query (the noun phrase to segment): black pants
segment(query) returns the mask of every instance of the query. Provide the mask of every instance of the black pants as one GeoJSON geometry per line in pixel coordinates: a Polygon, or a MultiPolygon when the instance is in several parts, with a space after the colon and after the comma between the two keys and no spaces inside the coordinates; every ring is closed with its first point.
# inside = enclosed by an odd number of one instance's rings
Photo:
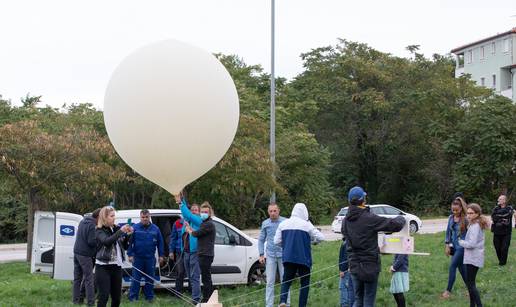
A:
{"type": "Polygon", "coordinates": [[[74,254],[74,270],[73,293],[73,303],[76,304],[82,303],[85,295],[86,297],[88,306],[91,306],[95,304],[94,277],[93,270],[94,265],[94,261],[92,257],[82,256],[83,255],[74,254]]]}
{"type": "Polygon", "coordinates": [[[121,297],[122,271],[120,266],[114,265],[100,265],[96,264],[95,271],[95,276],[96,284],[98,288],[98,298],[97,307],[102,307],[106,306],[110,295],[111,297],[111,307],[117,307],[120,305],[121,297]]]}
{"type": "Polygon", "coordinates": [[[475,266],[470,264],[466,264],[466,282],[469,294],[470,300],[470,307],[480,306],[481,307],[482,305],[478,289],[476,287],[476,276],[479,268],[475,266]]]}
{"type": "Polygon", "coordinates": [[[213,261],[214,257],[212,256],[207,256],[199,255],[198,257],[199,261],[199,265],[201,273],[202,287],[203,302],[207,302],[209,299],[213,291],[213,288],[211,274],[211,265],[213,261]]]}
{"type": "Polygon", "coordinates": [[[511,238],[511,233],[510,233],[506,235],[493,235],[493,242],[499,262],[499,265],[505,265],[507,261],[507,259],[511,238]]]}
{"type": "Polygon", "coordinates": [[[397,307],[405,307],[406,305],[405,299],[404,297],[404,293],[393,293],[393,295],[397,304],[397,307]]]}
{"type": "Polygon", "coordinates": [[[175,286],[175,290],[179,293],[183,293],[184,289],[184,285],[185,271],[183,261],[183,256],[180,250],[173,253],[175,254],[174,255],[175,263],[174,265],[176,273],[175,286]]]}
{"type": "Polygon", "coordinates": [[[301,264],[286,262],[283,263],[284,269],[283,280],[282,280],[280,296],[280,303],[286,303],[291,284],[297,273],[300,278],[300,284],[301,286],[299,296],[299,307],[303,307],[307,306],[308,296],[309,292],[310,276],[310,267],[301,264]]]}

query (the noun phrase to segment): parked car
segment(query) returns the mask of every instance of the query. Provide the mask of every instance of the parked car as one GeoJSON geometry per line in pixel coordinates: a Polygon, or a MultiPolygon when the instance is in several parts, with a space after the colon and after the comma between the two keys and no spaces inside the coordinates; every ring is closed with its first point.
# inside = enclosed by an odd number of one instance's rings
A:
{"type": "MultiPolygon", "coordinates": [[[[62,212],[48,212],[36,211],[34,221],[33,246],[31,264],[31,273],[41,273],[49,275],[54,279],[65,280],[73,280],[73,247],[75,242],[77,227],[83,216],[75,214],[62,212]]],[[[263,266],[258,263],[259,256],[257,244],[257,240],[248,236],[237,228],[221,219],[213,217],[216,229],[215,250],[215,256],[212,266],[213,285],[253,284],[265,282],[265,271],[263,266]]],[[[150,209],[151,219],[160,229],[164,239],[165,256],[169,254],[168,250],[171,228],[174,222],[181,217],[180,210],[176,209],[150,209]]],[[[174,285],[175,277],[169,266],[160,267],[157,260],[156,273],[161,282],[158,287],[169,287],[174,285]]],[[[116,214],[116,223],[120,225],[127,224],[129,217],[134,224],[140,221],[140,210],[118,210],[116,214]]],[[[123,287],[130,287],[131,263],[126,262],[123,267],[123,287]]]]}
{"type": "MultiPolygon", "coordinates": [[[[422,226],[422,222],[419,217],[405,212],[392,206],[385,204],[377,204],[373,205],[369,205],[371,212],[380,216],[393,218],[399,215],[405,215],[409,223],[409,227],[410,233],[415,233],[420,230],[422,226]]],[[[331,225],[332,231],[336,233],[340,233],[341,231],[342,220],[344,219],[348,211],[348,207],[343,207],[335,217],[331,225]]]]}

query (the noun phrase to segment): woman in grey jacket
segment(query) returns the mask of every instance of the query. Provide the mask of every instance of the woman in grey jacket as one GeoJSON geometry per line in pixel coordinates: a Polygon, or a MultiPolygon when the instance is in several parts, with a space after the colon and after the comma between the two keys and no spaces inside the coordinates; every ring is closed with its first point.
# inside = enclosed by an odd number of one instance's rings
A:
{"type": "Polygon", "coordinates": [[[484,230],[488,228],[488,222],[485,217],[482,216],[481,208],[477,203],[468,204],[467,215],[469,222],[468,229],[464,240],[459,240],[459,244],[464,248],[464,256],[463,260],[466,267],[466,282],[468,289],[470,300],[470,307],[478,306],[482,306],[479,293],[475,281],[478,270],[484,263],[484,230]]]}

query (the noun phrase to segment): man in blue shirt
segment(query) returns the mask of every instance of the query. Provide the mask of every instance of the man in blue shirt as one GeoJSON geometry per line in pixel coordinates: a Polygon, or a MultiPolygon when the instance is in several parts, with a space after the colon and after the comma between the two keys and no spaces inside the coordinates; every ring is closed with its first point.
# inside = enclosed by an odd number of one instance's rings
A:
{"type": "Polygon", "coordinates": [[[138,300],[140,288],[140,282],[143,275],[145,282],[143,289],[146,301],[152,301],[154,297],[153,289],[154,280],[149,277],[156,279],[155,274],[156,260],[155,255],[156,249],[158,250],[159,260],[163,264],[164,246],[162,235],[158,227],[151,223],[149,210],[145,209],[140,212],[140,223],[134,225],[134,231],[129,243],[129,247],[127,253],[129,261],[133,263],[132,277],[133,277],[129,293],[129,301],[138,300]],[[142,274],[140,271],[144,272],[146,275],[142,274]]]}
{"type": "MultiPolygon", "coordinates": [[[[271,203],[268,207],[269,218],[262,222],[258,243],[259,254],[260,256],[259,261],[261,264],[265,263],[266,267],[266,276],[267,280],[266,289],[266,307],[272,307],[274,304],[274,288],[277,269],[280,275],[280,280],[282,280],[284,271],[282,261],[282,250],[281,246],[274,244],[273,239],[279,224],[287,218],[285,218],[280,216],[280,210],[277,204],[271,203]],[[266,252],[264,252],[265,247],[265,242],[267,242],[266,252]]],[[[288,300],[288,305],[290,305],[290,294],[288,300]]]]}

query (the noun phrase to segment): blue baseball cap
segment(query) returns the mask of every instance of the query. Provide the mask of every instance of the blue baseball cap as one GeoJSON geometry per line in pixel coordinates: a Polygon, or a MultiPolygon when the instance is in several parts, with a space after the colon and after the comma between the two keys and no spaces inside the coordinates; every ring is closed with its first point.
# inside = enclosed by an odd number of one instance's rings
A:
{"type": "Polygon", "coordinates": [[[350,203],[353,199],[360,200],[364,200],[367,193],[359,186],[355,186],[349,190],[348,196],[348,200],[350,203]]]}

